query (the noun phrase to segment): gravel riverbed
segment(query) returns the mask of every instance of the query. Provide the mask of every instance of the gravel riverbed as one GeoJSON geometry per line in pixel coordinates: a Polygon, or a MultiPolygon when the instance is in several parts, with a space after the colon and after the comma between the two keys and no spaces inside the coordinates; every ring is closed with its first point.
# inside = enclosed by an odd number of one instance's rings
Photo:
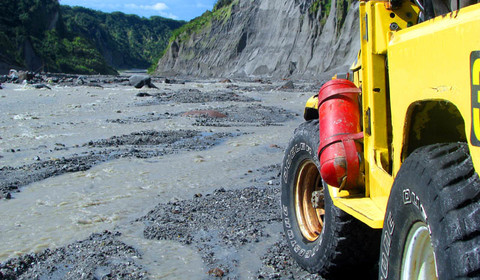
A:
{"type": "Polygon", "coordinates": [[[285,82],[251,81],[187,81],[165,83],[158,79],[153,81],[158,88],[138,89],[120,83],[108,82],[95,78],[95,86],[89,86],[87,78],[86,85],[50,84],[48,88],[37,89],[23,85],[6,84],[0,92],[0,189],[1,233],[3,241],[0,250],[0,279],[322,279],[304,271],[291,259],[284,239],[280,216],[280,165],[284,150],[295,127],[302,122],[303,104],[319,84],[294,82],[294,88],[281,88],[285,82]]]}

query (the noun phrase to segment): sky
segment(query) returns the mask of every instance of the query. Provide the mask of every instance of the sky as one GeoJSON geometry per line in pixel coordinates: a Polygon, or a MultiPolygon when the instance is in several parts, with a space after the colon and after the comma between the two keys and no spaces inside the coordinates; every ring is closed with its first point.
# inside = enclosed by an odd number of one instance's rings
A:
{"type": "Polygon", "coordinates": [[[179,20],[183,20],[188,21],[202,14],[207,10],[212,10],[213,7],[217,0],[60,0],[60,5],[80,6],[105,12],[110,12],[119,11],[128,14],[134,14],[145,17],[158,16],[179,20]]]}

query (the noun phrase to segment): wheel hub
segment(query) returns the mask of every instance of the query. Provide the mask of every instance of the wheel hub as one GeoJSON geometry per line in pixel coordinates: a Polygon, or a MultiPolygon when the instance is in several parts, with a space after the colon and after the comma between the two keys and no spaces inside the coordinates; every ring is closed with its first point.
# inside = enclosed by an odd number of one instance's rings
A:
{"type": "Polygon", "coordinates": [[[306,160],[300,166],[296,177],[295,190],[295,212],[299,228],[304,238],[313,242],[319,237],[323,229],[323,218],[325,213],[323,200],[324,200],[323,188],[321,178],[317,167],[312,160],[306,160]]]}
{"type": "Polygon", "coordinates": [[[315,190],[312,194],[311,203],[312,201],[312,207],[318,209],[324,209],[324,195],[323,188],[322,190],[316,191],[315,190]]]}
{"type": "Polygon", "coordinates": [[[436,267],[436,263],[433,249],[428,229],[425,223],[421,222],[416,222],[410,230],[405,243],[404,253],[402,263],[401,278],[402,280],[417,279],[421,280],[438,279],[436,267]]]}

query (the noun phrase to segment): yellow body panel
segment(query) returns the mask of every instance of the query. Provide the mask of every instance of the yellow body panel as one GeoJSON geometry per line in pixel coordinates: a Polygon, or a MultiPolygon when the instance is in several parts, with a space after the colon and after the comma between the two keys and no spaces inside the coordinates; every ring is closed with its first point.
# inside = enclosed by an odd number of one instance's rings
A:
{"type": "Polygon", "coordinates": [[[378,203],[374,202],[371,198],[367,197],[353,196],[354,195],[345,197],[339,194],[337,188],[329,186],[329,192],[332,197],[336,197],[333,201],[335,206],[341,209],[347,213],[358,219],[362,221],[369,226],[373,228],[382,228],[383,224],[384,212],[385,212],[383,208],[378,207],[378,203]]]}
{"type": "MultiPolygon", "coordinates": [[[[458,110],[462,116],[465,123],[466,135],[469,141],[472,124],[471,77],[471,63],[470,58],[472,51],[480,51],[480,5],[477,4],[418,25],[410,28],[404,32],[399,32],[392,37],[389,48],[389,63],[392,107],[393,147],[401,147],[404,143],[404,126],[409,108],[417,102],[424,100],[440,100],[452,103],[458,110]]],[[[393,171],[397,172],[400,167],[402,159],[402,149],[395,149],[393,171]]],[[[470,144],[470,150],[475,167],[479,168],[480,153],[478,148],[470,144]]]]}
{"type": "Polygon", "coordinates": [[[470,135],[478,136],[475,145],[480,145],[480,37],[478,33],[480,29],[480,3],[452,13],[409,27],[417,21],[418,8],[408,1],[404,1],[403,6],[396,10],[389,10],[386,2],[377,1],[361,2],[360,6],[361,49],[359,59],[362,65],[361,70],[354,74],[355,81],[362,90],[363,122],[364,134],[365,192],[363,196],[353,195],[342,195],[331,188],[335,205],[373,228],[382,228],[384,215],[393,181],[406,154],[405,149],[407,142],[411,108],[422,102],[430,102],[449,103],[458,110],[465,124],[465,135],[469,142],[470,150],[475,168],[480,167],[480,148],[471,144],[470,135]]]}

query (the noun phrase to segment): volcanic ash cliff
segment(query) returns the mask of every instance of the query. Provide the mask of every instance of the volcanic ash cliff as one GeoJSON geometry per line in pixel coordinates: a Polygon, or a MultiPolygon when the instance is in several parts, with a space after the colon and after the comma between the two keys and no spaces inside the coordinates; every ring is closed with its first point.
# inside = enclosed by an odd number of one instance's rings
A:
{"type": "Polygon", "coordinates": [[[228,6],[213,12],[211,18],[199,28],[185,32],[171,41],[169,47],[157,66],[157,74],[167,76],[228,77],[260,77],[309,79],[340,71],[345,71],[355,59],[359,49],[358,2],[335,0],[325,5],[326,1],[300,0],[236,0],[228,6]]]}

